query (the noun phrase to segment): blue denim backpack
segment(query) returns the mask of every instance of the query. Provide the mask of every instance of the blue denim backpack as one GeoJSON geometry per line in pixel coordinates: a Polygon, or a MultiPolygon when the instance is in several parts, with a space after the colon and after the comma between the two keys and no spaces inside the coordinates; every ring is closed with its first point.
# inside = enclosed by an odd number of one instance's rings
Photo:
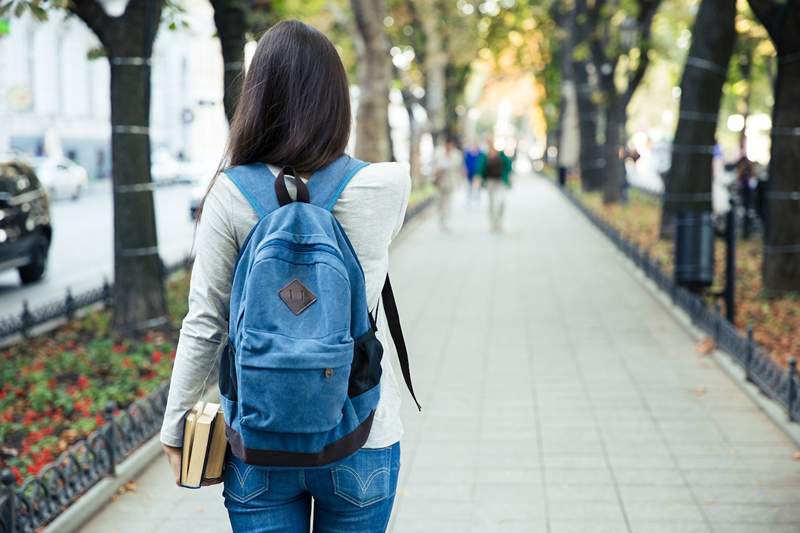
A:
{"type": "MultiPolygon", "coordinates": [[[[235,268],[230,302],[229,342],[220,359],[220,391],[231,452],[248,464],[273,467],[320,467],[344,459],[362,447],[367,440],[380,393],[382,347],[375,335],[375,318],[367,306],[363,270],[345,233],[331,211],[348,181],[368,164],[345,155],[315,173],[307,183],[281,172],[275,177],[264,163],[256,163],[229,168],[225,172],[258,214],[259,220],[243,243],[235,268]],[[297,191],[294,200],[287,190],[286,179],[293,180],[297,191]]],[[[414,397],[405,346],[388,275],[381,296],[406,383],[414,397]]]]}

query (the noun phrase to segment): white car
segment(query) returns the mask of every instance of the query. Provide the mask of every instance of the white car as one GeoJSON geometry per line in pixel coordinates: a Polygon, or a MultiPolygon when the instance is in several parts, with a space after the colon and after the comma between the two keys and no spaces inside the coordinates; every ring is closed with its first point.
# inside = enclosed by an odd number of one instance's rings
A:
{"type": "Polygon", "coordinates": [[[88,173],[84,168],[67,158],[61,157],[39,157],[29,160],[39,179],[52,199],[70,198],[76,201],[88,185],[88,173]]]}
{"type": "Polygon", "coordinates": [[[151,175],[152,181],[158,184],[166,184],[177,183],[181,178],[181,167],[180,162],[167,151],[167,150],[156,150],[152,155],[151,166],[151,175]]]}

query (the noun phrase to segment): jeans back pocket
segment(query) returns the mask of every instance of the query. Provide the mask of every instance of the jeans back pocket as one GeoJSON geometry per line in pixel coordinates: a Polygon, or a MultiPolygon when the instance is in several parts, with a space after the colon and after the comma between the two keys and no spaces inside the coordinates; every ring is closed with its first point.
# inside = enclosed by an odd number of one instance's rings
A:
{"type": "Polygon", "coordinates": [[[223,476],[224,486],[224,496],[240,503],[245,503],[268,491],[269,489],[269,471],[246,464],[236,459],[230,459],[227,463],[223,476]]]}
{"type": "Polygon", "coordinates": [[[377,449],[361,449],[352,456],[331,469],[334,492],[337,496],[358,507],[364,507],[386,499],[392,495],[392,486],[391,457],[392,447],[377,449]]]}

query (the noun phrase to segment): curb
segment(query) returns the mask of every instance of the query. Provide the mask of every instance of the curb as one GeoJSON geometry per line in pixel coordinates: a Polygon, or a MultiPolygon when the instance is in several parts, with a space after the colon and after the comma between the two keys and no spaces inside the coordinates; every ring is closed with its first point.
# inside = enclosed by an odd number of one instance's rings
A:
{"type": "MultiPolygon", "coordinates": [[[[789,422],[788,418],[784,410],[774,401],[766,396],[753,384],[746,379],[744,371],[733,362],[730,355],[723,351],[716,349],[710,354],[717,365],[751,400],[777,427],[781,429],[794,444],[800,448],[800,426],[789,422]]],[[[657,300],[692,338],[699,342],[708,336],[692,323],[688,314],[677,306],[673,304],[668,295],[659,289],[652,280],[648,279],[638,266],[607,239],[583,214],[578,211],[589,224],[592,229],[600,234],[616,255],[618,255],[629,274],[657,300]]]]}

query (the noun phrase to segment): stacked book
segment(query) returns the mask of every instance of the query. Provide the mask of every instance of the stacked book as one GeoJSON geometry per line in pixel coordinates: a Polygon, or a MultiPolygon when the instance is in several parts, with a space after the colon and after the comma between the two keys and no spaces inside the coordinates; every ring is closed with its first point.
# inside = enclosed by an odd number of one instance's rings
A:
{"type": "Polygon", "coordinates": [[[203,481],[219,480],[222,476],[227,444],[223,412],[219,404],[210,402],[199,401],[186,416],[185,420],[180,479],[180,484],[185,487],[194,488],[200,487],[203,481]]]}

